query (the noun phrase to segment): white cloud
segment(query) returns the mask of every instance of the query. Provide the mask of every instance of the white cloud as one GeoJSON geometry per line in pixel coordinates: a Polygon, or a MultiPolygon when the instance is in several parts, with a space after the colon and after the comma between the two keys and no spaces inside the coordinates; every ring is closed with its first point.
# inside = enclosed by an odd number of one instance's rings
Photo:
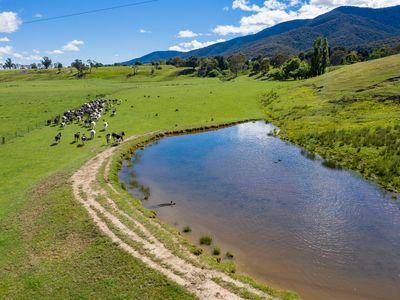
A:
{"type": "Polygon", "coordinates": [[[47,51],[48,55],[49,54],[59,55],[64,53],[64,51],[59,49],[58,49],[51,51],[47,51]]]}
{"type": "Polygon", "coordinates": [[[232,4],[232,8],[235,9],[239,9],[245,11],[251,11],[256,12],[261,11],[262,8],[257,5],[253,4],[249,4],[251,3],[247,0],[234,0],[232,4]]]}
{"type": "Polygon", "coordinates": [[[192,32],[194,31],[188,30],[181,30],[180,32],[179,30],[178,37],[183,38],[191,38],[199,36],[199,34],[192,32]]]}
{"type": "Polygon", "coordinates": [[[228,11],[231,9],[227,6],[225,6],[224,8],[223,6],[223,11],[227,12],[228,11]]]}
{"type": "Polygon", "coordinates": [[[209,46],[218,43],[225,42],[225,40],[223,39],[219,39],[214,41],[200,42],[196,40],[193,40],[189,42],[184,42],[177,44],[179,45],[171,46],[169,49],[169,50],[176,51],[186,52],[209,46]]]}
{"type": "Polygon", "coordinates": [[[11,55],[13,52],[13,47],[11,46],[2,46],[4,47],[0,47],[0,55],[11,55]]]}
{"type": "Polygon", "coordinates": [[[34,18],[43,18],[43,15],[39,13],[36,13],[34,16],[34,18]]]}
{"type": "Polygon", "coordinates": [[[21,60],[30,61],[37,61],[42,59],[43,58],[37,55],[23,55],[19,53],[13,53],[12,55],[17,59],[21,60]]]}
{"type": "Polygon", "coordinates": [[[79,45],[83,45],[84,43],[83,41],[77,40],[73,40],[62,47],[62,50],[65,51],[69,51],[76,52],[80,51],[79,45]]]}
{"type": "Polygon", "coordinates": [[[8,46],[0,47],[0,60],[2,60],[4,56],[5,57],[11,57],[15,59],[17,63],[21,63],[23,60],[25,64],[28,61],[37,61],[43,59],[39,56],[34,54],[29,54],[26,52],[25,51],[21,53],[14,52],[14,50],[12,46],[6,45],[8,46]]]}
{"type": "Polygon", "coordinates": [[[0,32],[7,33],[11,33],[17,31],[22,22],[18,17],[17,13],[12,12],[8,11],[10,12],[1,12],[0,15],[0,32]]]}
{"type": "Polygon", "coordinates": [[[10,39],[7,37],[0,37],[0,42],[10,42],[10,39]]]}
{"type": "Polygon", "coordinates": [[[18,53],[13,53],[13,55],[15,58],[22,59],[23,57],[23,55],[18,53]]]}
{"type": "MultiPolygon", "coordinates": [[[[69,42],[60,49],[58,49],[50,51],[45,51],[49,54],[56,55],[60,55],[65,53],[66,52],[76,52],[80,51],[79,45],[83,45],[85,43],[82,41],[78,40],[74,40],[70,42],[69,42]]],[[[33,50],[34,52],[38,54],[40,52],[37,50],[33,50]]]]}
{"type": "Polygon", "coordinates": [[[38,50],[34,49],[32,50],[35,54],[39,54],[41,52],[38,50]]]}
{"type": "Polygon", "coordinates": [[[295,19],[302,19],[313,18],[337,7],[342,6],[355,6],[377,8],[392,6],[400,4],[400,0],[293,0],[289,1],[279,0],[265,0],[262,6],[255,5],[248,0],[233,0],[232,5],[232,9],[238,9],[252,14],[242,17],[238,26],[230,25],[219,25],[214,28],[213,32],[219,35],[225,36],[231,34],[239,34],[243,35],[255,33],[261,30],[279,23],[295,19]]]}
{"type": "Polygon", "coordinates": [[[143,29],[140,29],[139,32],[140,33],[144,34],[147,33],[151,33],[151,31],[143,29]]]}

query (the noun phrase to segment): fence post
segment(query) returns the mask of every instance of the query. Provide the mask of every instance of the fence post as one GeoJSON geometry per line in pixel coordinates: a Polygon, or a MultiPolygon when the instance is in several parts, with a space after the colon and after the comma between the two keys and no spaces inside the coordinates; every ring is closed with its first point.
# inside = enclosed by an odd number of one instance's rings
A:
{"type": "Polygon", "coordinates": [[[5,137],[2,137],[2,144],[5,144],[5,137]]]}

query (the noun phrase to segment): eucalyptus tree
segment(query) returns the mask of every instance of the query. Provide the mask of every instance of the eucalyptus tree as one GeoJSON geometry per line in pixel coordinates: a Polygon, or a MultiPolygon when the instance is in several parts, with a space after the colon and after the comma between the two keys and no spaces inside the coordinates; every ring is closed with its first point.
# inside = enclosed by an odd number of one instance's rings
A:
{"type": "Polygon", "coordinates": [[[71,63],[71,67],[77,69],[78,73],[78,77],[82,77],[84,74],[84,73],[88,68],[88,66],[83,63],[82,60],[76,59],[75,61],[71,63]]]}
{"type": "Polygon", "coordinates": [[[44,56],[41,61],[42,64],[45,69],[47,69],[51,66],[52,62],[52,61],[49,57],[45,56],[44,56]]]}
{"type": "Polygon", "coordinates": [[[55,68],[57,68],[59,73],[60,73],[62,68],[63,68],[63,66],[61,62],[56,62],[54,65],[55,68]]]}
{"type": "Polygon", "coordinates": [[[4,63],[3,66],[4,69],[9,69],[16,68],[16,65],[13,63],[11,58],[7,58],[4,63]]]}
{"type": "Polygon", "coordinates": [[[240,53],[238,54],[234,54],[229,57],[228,60],[230,68],[230,70],[236,75],[234,76],[238,76],[238,73],[242,71],[244,67],[246,62],[246,56],[240,53]]]}

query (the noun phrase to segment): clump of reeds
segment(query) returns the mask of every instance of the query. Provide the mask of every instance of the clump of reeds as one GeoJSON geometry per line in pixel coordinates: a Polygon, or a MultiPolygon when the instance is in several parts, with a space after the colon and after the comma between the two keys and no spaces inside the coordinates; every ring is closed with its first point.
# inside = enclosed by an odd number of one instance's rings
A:
{"type": "Polygon", "coordinates": [[[212,241],[213,240],[211,236],[207,235],[204,235],[200,237],[200,241],[199,239],[201,245],[211,245],[212,241]]]}

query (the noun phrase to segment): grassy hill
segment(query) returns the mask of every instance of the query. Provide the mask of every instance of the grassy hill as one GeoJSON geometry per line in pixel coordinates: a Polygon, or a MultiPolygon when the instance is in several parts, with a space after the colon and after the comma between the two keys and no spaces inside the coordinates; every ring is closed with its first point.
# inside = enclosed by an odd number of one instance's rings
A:
{"type": "Polygon", "coordinates": [[[400,55],[343,67],[319,77],[303,81],[280,82],[256,80],[244,75],[226,83],[217,79],[177,76],[175,67],[164,67],[152,76],[147,66],[139,70],[139,76],[128,77],[132,71],[130,67],[98,68],[82,80],[76,80],[67,68],[59,74],[55,71],[25,73],[20,71],[0,72],[1,112],[0,135],[14,136],[0,146],[1,178],[0,197],[0,298],[43,298],[122,298],[181,299],[194,297],[190,293],[124,252],[100,233],[83,209],[73,197],[69,177],[87,160],[107,148],[103,133],[81,148],[71,144],[74,132],[81,130],[78,125],[68,126],[62,130],[63,139],[57,147],[50,146],[59,128],[43,126],[46,120],[97,95],[125,99],[115,118],[107,118],[110,124],[110,131],[125,131],[128,136],[160,129],[186,128],[249,119],[268,119],[281,127],[281,136],[346,167],[351,168],[393,190],[400,190],[399,136],[400,130],[400,105],[398,96],[400,89],[400,55]],[[15,137],[14,131],[24,131],[15,137]]]}
{"type": "Polygon", "coordinates": [[[286,85],[275,90],[278,95],[277,99],[264,99],[267,115],[283,128],[283,135],[290,140],[337,163],[343,167],[358,171],[366,177],[376,180],[387,189],[400,191],[400,142],[398,138],[400,131],[400,100],[399,96],[400,86],[400,56],[396,55],[387,58],[343,67],[337,70],[316,78],[293,84],[297,87],[291,91],[286,85]]]}

